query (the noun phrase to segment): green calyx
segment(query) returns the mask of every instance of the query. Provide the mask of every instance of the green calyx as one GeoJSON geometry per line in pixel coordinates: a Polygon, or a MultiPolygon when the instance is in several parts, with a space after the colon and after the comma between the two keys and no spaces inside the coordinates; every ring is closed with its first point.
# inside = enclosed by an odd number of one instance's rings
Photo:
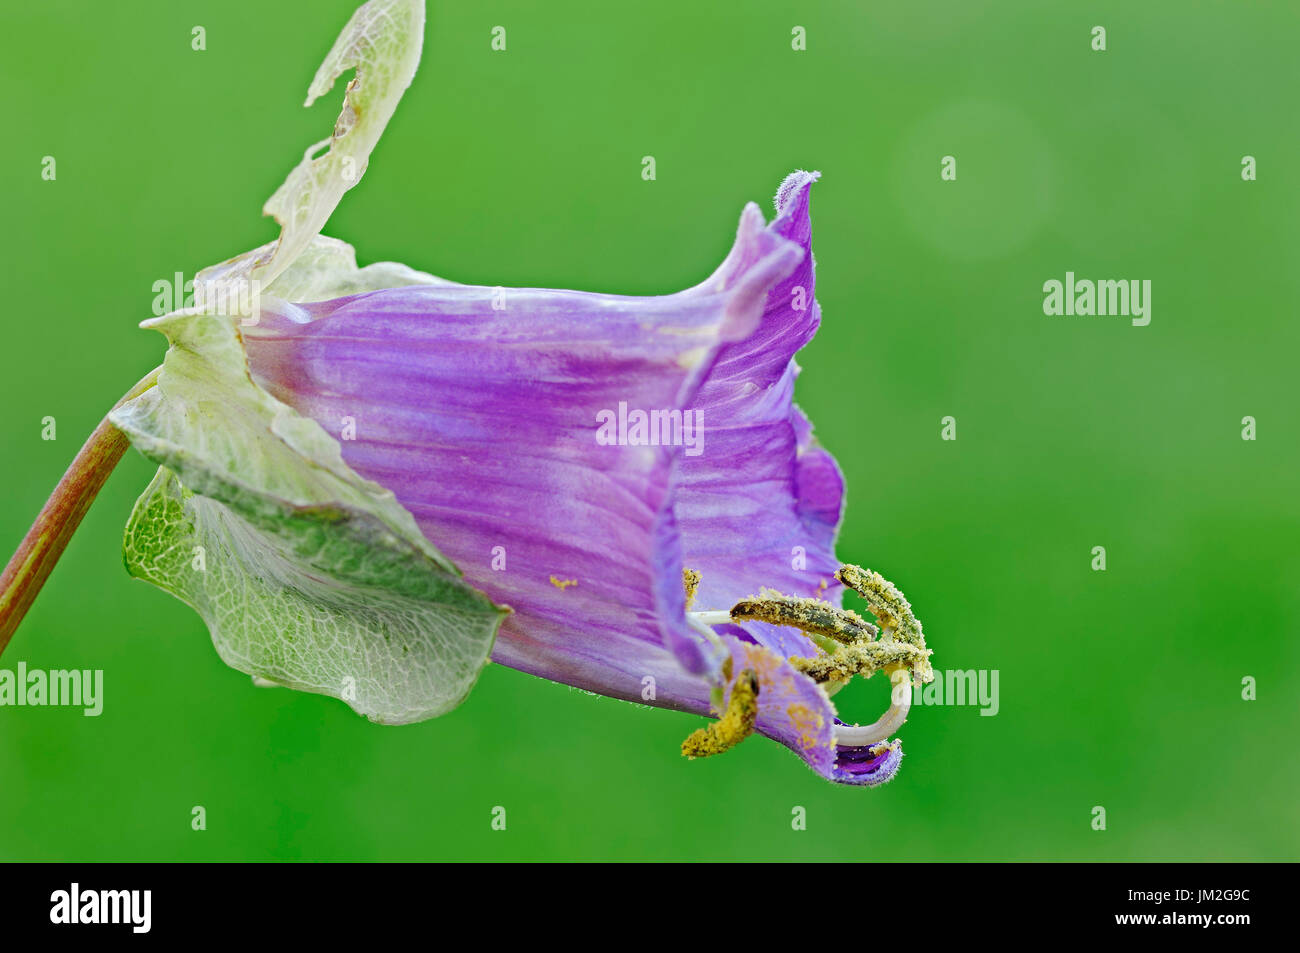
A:
{"type": "Polygon", "coordinates": [[[116,409],[108,419],[161,468],[134,508],[125,533],[124,556],[128,571],[182,599],[201,615],[223,660],[254,679],[337,697],[376,722],[405,723],[443,714],[465,699],[487,660],[501,622],[509,612],[464,581],[458,569],[427,540],[408,511],[385,488],[363,478],[344,462],[339,444],[321,427],[264,391],[250,375],[239,328],[255,322],[261,295],[300,302],[436,279],[391,262],[358,269],[350,246],[318,234],[343,194],[355,184],[419,62],[424,20],[423,0],[369,0],[350,20],[312,82],[307,105],[326,92],[341,74],[355,69],[331,138],[313,146],[264,208],[283,226],[279,240],[202,271],[195,289],[232,291],[238,308],[227,308],[228,296],[205,294],[200,305],[143,323],[165,334],[170,346],[155,386],[116,409]]]}

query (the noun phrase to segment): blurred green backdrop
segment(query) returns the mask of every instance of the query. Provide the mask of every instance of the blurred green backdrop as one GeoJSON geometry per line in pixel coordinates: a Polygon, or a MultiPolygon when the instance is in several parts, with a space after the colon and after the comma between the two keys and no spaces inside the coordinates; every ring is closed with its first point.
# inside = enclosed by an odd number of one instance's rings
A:
{"type": "MultiPolygon", "coordinates": [[[[725,254],[744,201],[768,201],[784,174],[800,166],[824,171],[812,199],[823,331],[801,357],[800,401],[847,472],[851,491],[840,555],[891,575],[918,608],[940,668],[999,670],[1001,698],[996,718],[969,707],[920,708],[902,731],[907,757],[897,781],[876,791],[823,783],[781,746],[758,738],[715,760],[685,763],[677,746],[699,719],[601,699],[491,665],[466,705],[442,719],[402,729],[371,726],[336,700],[253,686],[218,660],[197,614],[122,571],[120,530],[154,468],[132,451],[110,483],[0,664],[105,669],[105,713],[95,720],[74,709],[0,709],[0,857],[7,859],[1296,859],[1300,506],[1296,493],[1300,124],[1296,102],[1298,13],[1295,3],[730,3],[675,0],[633,5],[524,1],[432,3],[422,67],[358,188],[347,196],[326,231],[355,244],[362,262],[393,258],[464,282],[660,294],[700,281],[725,254]],[[1081,277],[1152,279],[1152,322],[1043,316],[1042,283],[1070,269],[1081,277]],[[890,426],[889,446],[868,442],[867,415],[890,426]],[[958,180],[940,181],[942,156],[957,157],[958,180]],[[494,25],[507,27],[507,52],[490,51],[494,25]],[[207,808],[207,831],[191,831],[191,806],[207,808]],[[1258,181],[1242,181],[1242,156],[1257,157],[1258,181]],[[657,181],[641,180],[642,156],[657,157],[657,181]],[[939,439],[943,416],[957,418],[957,441],[939,439]],[[508,808],[507,831],[490,829],[493,806],[508,808]],[[1108,29],[1106,52],[1091,50],[1092,26],[1108,29]],[[1258,701],[1242,701],[1242,677],[1258,679],[1258,701]],[[1244,415],[1257,418],[1258,440],[1240,439],[1244,415]],[[807,51],[791,50],[792,27],[807,29],[807,51]],[[792,830],[792,807],[807,808],[807,831],[792,830]],[[1107,548],[1106,572],[1089,568],[1097,545],[1107,548]],[[1107,809],[1107,831],[1090,828],[1096,805],[1107,809]]],[[[1,541],[6,559],[83,438],[114,399],[162,356],[163,340],[134,326],[150,314],[153,282],[237,254],[275,236],[259,209],[308,144],[328,134],[342,93],[303,111],[307,82],[354,7],[353,0],[4,3],[0,58],[5,93],[0,371],[1,541]],[[57,418],[58,440],[40,439],[45,415],[57,418]],[[57,180],[41,180],[45,155],[57,158],[57,180]],[[205,27],[207,50],[191,50],[193,26],[205,27]]],[[[866,683],[841,696],[848,715],[875,717],[887,686],[866,683]]]]}

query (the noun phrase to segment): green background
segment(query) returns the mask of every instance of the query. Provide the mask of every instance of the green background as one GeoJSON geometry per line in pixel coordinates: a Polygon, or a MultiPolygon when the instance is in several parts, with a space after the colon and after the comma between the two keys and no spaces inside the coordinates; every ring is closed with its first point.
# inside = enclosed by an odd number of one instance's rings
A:
{"type": "MultiPolygon", "coordinates": [[[[663,294],[702,280],[725,254],[744,201],[764,204],[792,168],[822,169],[812,202],[823,330],[803,354],[798,398],[845,469],[851,490],[839,555],[882,570],[905,590],[923,621],[939,668],[1000,670],[1001,712],[982,718],[975,707],[919,708],[901,732],[907,756],[898,779],[877,791],[832,786],[765,738],[708,761],[684,762],[677,747],[699,719],[625,705],[491,665],[466,705],[441,719],[401,729],[369,725],[336,700],[253,686],[219,661],[196,614],[121,569],[120,529],[154,468],[132,451],[109,484],[0,664],[105,669],[105,713],[95,720],[74,709],[0,709],[0,857],[8,859],[1297,859],[1297,631],[1300,626],[1297,384],[1300,137],[1295,3],[594,3],[432,3],[422,66],[359,187],[347,195],[326,232],[355,243],[362,263],[391,258],[464,282],[663,294]],[[1070,270],[1081,277],[1151,279],[1153,322],[1044,316],[1042,283],[1070,270]],[[941,156],[957,157],[958,181],[940,181],[941,156]],[[491,52],[489,30],[507,27],[508,51],[491,52]],[[641,180],[641,156],[657,157],[657,181],[641,180]],[[207,808],[207,831],[191,831],[191,806],[207,808]],[[1258,182],[1240,178],[1245,154],[1258,158],[1258,182]],[[1108,51],[1090,49],[1095,24],[1108,28],[1108,51]],[[492,806],[507,807],[507,831],[490,829],[492,806]],[[792,26],[807,28],[807,51],[791,51],[792,26]],[[939,439],[944,415],[957,418],[957,441],[939,439]],[[1258,419],[1258,440],[1240,439],[1244,415],[1258,419]],[[807,808],[807,831],[791,830],[792,807],[807,808]],[[1107,548],[1106,572],[1089,569],[1096,545],[1107,548]],[[1258,701],[1241,700],[1246,675],[1258,679],[1258,701]],[[1095,805],[1107,809],[1107,831],[1090,828],[1095,805]]],[[[134,327],[151,313],[152,282],[213,263],[275,237],[259,208],[309,144],[329,133],[342,93],[303,111],[307,82],[353,8],[352,0],[4,3],[0,45],[4,98],[0,369],[0,546],[11,551],[81,441],[114,399],[162,357],[163,339],[134,327]],[[41,181],[42,156],[57,158],[57,180],[41,181]],[[207,51],[191,50],[193,25],[207,28],[207,51]],[[57,418],[57,441],[40,439],[43,416],[57,418]]],[[[874,719],[887,694],[880,678],[841,694],[843,714],[874,719]]]]}

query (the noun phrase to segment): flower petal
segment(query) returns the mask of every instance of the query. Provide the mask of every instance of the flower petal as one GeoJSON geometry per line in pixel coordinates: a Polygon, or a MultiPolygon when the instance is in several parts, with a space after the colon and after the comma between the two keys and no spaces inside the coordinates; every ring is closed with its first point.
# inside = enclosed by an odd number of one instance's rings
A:
{"type": "Polygon", "coordinates": [[[359,472],[391,489],[472,583],[515,610],[498,639],[493,658],[512,667],[611,696],[706,711],[710,683],[688,675],[711,675],[718,663],[685,619],[680,554],[671,505],[672,477],[680,446],[602,445],[596,438],[602,413],[688,410],[721,342],[750,334],[760,321],[768,289],[796,266],[804,251],[765,227],[754,205],[744,212],[733,253],[709,281],[673,296],[642,298],[531,289],[497,289],[456,285],[415,285],[311,304],[263,303],[261,322],[245,334],[251,369],[265,388],[340,438],[344,459],[359,472]],[[655,678],[654,698],[645,694],[645,677],[655,678]],[[343,431],[347,420],[355,422],[355,440],[343,431]]]}
{"type": "Polygon", "coordinates": [[[759,680],[758,713],[755,727],[761,733],[785,745],[798,755],[816,772],[829,780],[854,785],[874,786],[891,780],[897,772],[902,756],[901,743],[896,740],[890,743],[865,746],[836,745],[835,725],[839,723],[834,707],[824,688],[807,675],[793,667],[787,659],[765,646],[730,636],[724,636],[732,655],[731,671],[754,670],[759,680]]]}
{"type": "MultiPolygon", "coordinates": [[[[711,711],[709,686],[723,684],[717,657],[683,621],[682,566],[704,574],[694,608],[726,608],[763,586],[840,602],[834,547],[845,487],[834,458],[814,444],[810,422],[792,402],[796,351],[813,336],[821,316],[814,295],[807,196],[816,173],[795,173],[778,192],[777,219],[764,229],[756,208],[746,209],[735,247],[711,279],[679,295],[646,299],[549,291],[468,287],[401,270],[404,287],[301,305],[275,304],[245,337],[253,373],[270,391],[342,438],[345,418],[356,421],[356,440],[341,440],[347,463],[396,493],[427,533],[490,596],[516,609],[497,642],[493,658],[511,667],[616,697],[700,713],[711,711]],[[708,452],[689,456],[676,447],[600,447],[592,438],[593,409],[699,409],[707,422],[708,452]]],[[[847,784],[878,784],[892,777],[902,757],[898,743],[859,749],[834,745],[835,711],[823,688],[785,659],[818,651],[801,632],[754,622],[718,627],[733,662],[759,672],[758,731],[787,745],[822,776],[847,784]]],[[[307,257],[280,282],[301,281],[314,298],[330,288],[367,287],[355,264],[322,247],[323,269],[307,257]]]]}
{"type": "MultiPolygon", "coordinates": [[[[798,267],[769,292],[761,323],[753,334],[722,346],[695,399],[710,422],[708,453],[680,459],[674,511],[686,565],[701,573],[695,607],[726,610],[764,585],[791,596],[816,597],[840,605],[843,589],[833,575],[839,566],[834,547],[844,503],[845,481],[833,457],[814,443],[810,421],[792,402],[798,368],[793,355],[813,338],[821,319],[816,299],[808,196],[818,173],[796,172],[786,178],[776,195],[777,217],[768,228],[807,250],[798,267]]],[[[791,748],[822,776],[845,784],[876,785],[894,777],[902,758],[901,744],[835,747],[836,710],[820,685],[784,661],[788,656],[816,656],[818,648],[798,630],[751,621],[720,627],[733,647],[733,665],[754,668],[760,676],[757,729],[791,748]]]]}
{"type": "Polygon", "coordinates": [[[896,776],[903,756],[902,744],[897,740],[868,746],[838,746],[834,769],[828,776],[832,780],[842,783],[867,786],[874,786],[888,782],[896,776]]]}
{"type": "Polygon", "coordinates": [[[758,676],[759,684],[757,730],[789,747],[819,773],[829,778],[833,773],[835,759],[834,710],[823,688],[806,675],[793,668],[786,659],[764,646],[727,636],[726,640],[731,650],[733,672],[752,668],[758,676]]]}
{"type": "MultiPolygon", "coordinates": [[[[777,217],[769,228],[808,251],[798,267],[770,291],[759,328],[751,335],[722,347],[696,398],[710,423],[708,453],[682,459],[675,509],[686,564],[702,574],[696,606],[706,609],[728,609],[763,585],[793,596],[822,598],[839,605],[842,588],[833,576],[839,565],[833,548],[843,506],[844,482],[834,458],[813,443],[809,421],[793,403],[793,388],[798,369],[792,357],[814,336],[821,317],[815,296],[808,195],[819,174],[798,171],[785,179],[776,196],[777,217]]],[[[743,630],[783,656],[816,654],[816,647],[801,632],[748,621],[743,630]]]]}

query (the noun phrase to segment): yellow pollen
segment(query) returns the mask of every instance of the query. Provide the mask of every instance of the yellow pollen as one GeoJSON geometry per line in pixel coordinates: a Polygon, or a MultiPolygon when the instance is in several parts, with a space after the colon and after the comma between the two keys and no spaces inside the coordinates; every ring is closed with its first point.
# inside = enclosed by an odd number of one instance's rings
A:
{"type": "Polygon", "coordinates": [[[685,593],[685,607],[687,611],[691,610],[695,600],[697,590],[701,580],[701,574],[698,572],[689,568],[683,568],[682,574],[685,593]]]}
{"type": "Polygon", "coordinates": [[[691,759],[718,754],[728,750],[738,744],[753,732],[758,710],[759,681],[755,669],[744,669],[735,680],[727,707],[721,718],[712,724],[693,732],[682,744],[682,754],[691,759]]]}
{"type": "Polygon", "coordinates": [[[847,645],[873,638],[876,634],[875,628],[852,611],[838,608],[824,601],[811,598],[791,598],[770,590],[764,590],[759,597],[740,601],[730,611],[731,617],[737,621],[748,620],[761,621],[776,625],[794,627],[812,635],[821,635],[847,645]]]}

